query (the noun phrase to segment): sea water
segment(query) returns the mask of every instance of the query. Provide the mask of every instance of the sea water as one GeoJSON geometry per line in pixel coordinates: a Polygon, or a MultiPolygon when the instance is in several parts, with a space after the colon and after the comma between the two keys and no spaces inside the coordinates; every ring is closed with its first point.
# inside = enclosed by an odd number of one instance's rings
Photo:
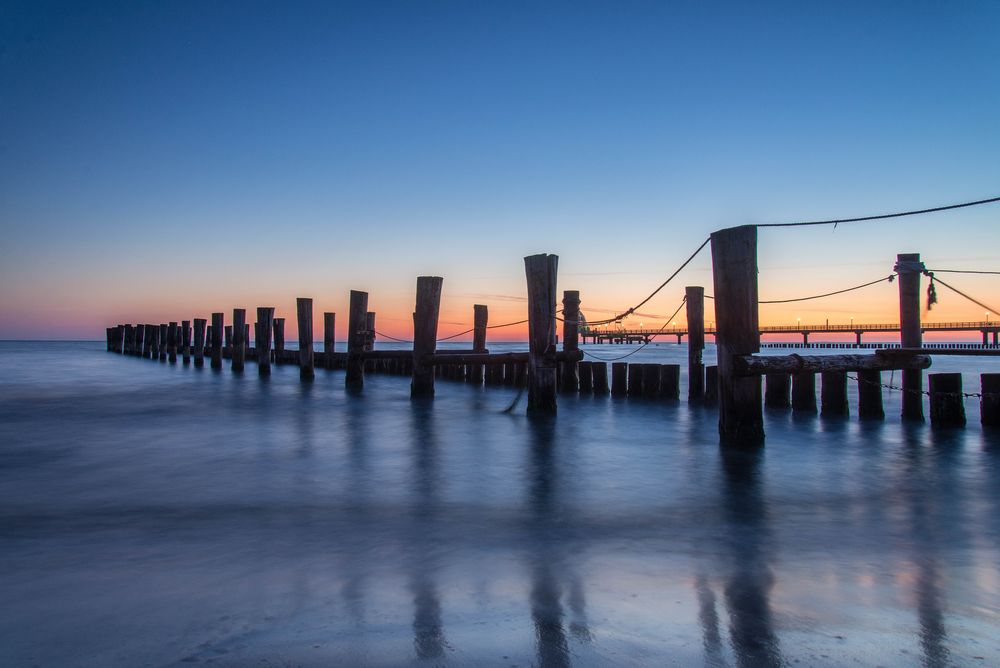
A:
{"type": "MultiPolygon", "coordinates": [[[[3,343],[0,348],[0,658],[2,666],[357,665],[594,666],[997,665],[1000,655],[1000,433],[980,426],[977,399],[967,400],[968,428],[947,430],[899,421],[899,393],[886,393],[886,420],[859,421],[851,383],[852,418],[836,419],[765,410],[766,446],[755,453],[719,449],[716,409],[685,403],[561,395],[556,418],[529,417],[515,389],[438,380],[434,401],[411,402],[407,377],[369,375],[361,395],[345,393],[343,372],[319,370],[313,383],[302,383],[294,366],[276,366],[270,379],[259,379],[252,363],[243,374],[107,354],[102,343],[3,343]]],[[[978,391],[978,371],[1000,371],[993,358],[940,357],[932,370],[964,372],[966,392],[978,391]]],[[[651,344],[625,361],[684,363],[686,346],[651,344]]],[[[611,359],[635,346],[584,346],[590,353],[611,359]]],[[[524,349],[523,345],[490,344],[491,350],[524,349]]]]}

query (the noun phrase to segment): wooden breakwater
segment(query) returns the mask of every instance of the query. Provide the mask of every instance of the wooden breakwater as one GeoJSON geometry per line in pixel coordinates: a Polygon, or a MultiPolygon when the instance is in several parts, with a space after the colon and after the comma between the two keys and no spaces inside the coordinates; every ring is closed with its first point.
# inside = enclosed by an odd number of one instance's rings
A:
{"type": "MultiPolygon", "coordinates": [[[[528,351],[492,354],[487,350],[488,306],[474,305],[473,348],[466,350],[437,350],[437,329],[443,278],[424,276],[417,279],[412,350],[375,350],[375,313],[368,311],[368,293],[351,290],[346,352],[335,352],[335,313],[324,313],[323,352],[313,351],[313,300],[297,298],[298,350],[285,349],[284,318],[274,318],[274,307],[259,307],[252,346],[245,309],[234,309],[230,326],[221,312],[191,321],[141,325],[125,324],[107,328],[107,350],[176,364],[179,346],[183,363],[202,367],[207,356],[213,369],[220,370],[227,359],[234,373],[244,373],[246,360],[256,361],[259,375],[269,375],[271,364],[297,364],[302,381],[313,380],[316,368],[345,370],[345,384],[353,392],[363,391],[366,372],[410,376],[412,398],[434,397],[436,379],[527,388],[529,411],[555,413],[559,392],[649,400],[680,400],[680,366],[586,360],[579,346],[579,291],[564,291],[561,319],[556,308],[557,255],[542,254],[524,258],[528,292],[528,351]],[[562,320],[562,350],[557,350],[557,322],[562,320]]],[[[902,370],[903,418],[923,420],[923,394],[930,397],[932,425],[964,425],[964,398],[981,398],[983,424],[1000,424],[999,374],[982,374],[983,391],[977,395],[962,393],[960,374],[931,374],[928,391],[922,390],[922,371],[931,365],[930,350],[921,348],[919,295],[920,271],[919,254],[899,255],[896,268],[899,278],[903,348],[866,355],[799,356],[759,356],[756,244],[757,227],[745,226],[715,232],[711,237],[717,353],[717,365],[704,365],[704,288],[690,285],[685,294],[689,334],[687,403],[718,406],[720,438],[724,444],[751,446],[763,444],[763,407],[818,413],[827,418],[848,415],[847,380],[858,382],[860,418],[884,418],[882,371],[902,370]],[[815,378],[822,376],[818,410],[815,378]]]]}

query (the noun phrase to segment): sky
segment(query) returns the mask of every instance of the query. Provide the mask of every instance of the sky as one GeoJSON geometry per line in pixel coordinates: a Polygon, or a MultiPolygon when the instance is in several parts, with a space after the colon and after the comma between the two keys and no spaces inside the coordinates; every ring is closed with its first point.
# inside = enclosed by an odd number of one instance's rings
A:
{"type": "MultiPolygon", "coordinates": [[[[520,320],[527,314],[523,256],[544,252],[560,255],[558,289],[580,289],[583,313],[593,320],[635,305],[671,274],[712,231],[741,224],[864,216],[1000,196],[1000,2],[723,3],[719,2],[66,2],[0,2],[0,339],[100,339],[109,324],[205,318],[212,312],[273,305],[294,331],[295,297],[313,297],[315,313],[338,312],[338,340],[344,340],[349,290],[367,290],[380,333],[409,338],[417,275],[444,276],[440,336],[471,328],[473,303],[488,304],[491,324],[520,320]]],[[[889,275],[897,252],[920,252],[929,268],[1000,270],[1000,204],[912,218],[826,227],[760,229],[758,260],[761,299],[782,299],[838,290],[889,275]]],[[[761,306],[761,324],[897,321],[898,289],[884,283],[848,295],[797,304],[761,306]]],[[[679,304],[686,285],[713,285],[709,249],[625,324],[659,327],[679,304]]],[[[985,310],[942,288],[927,321],[984,320],[985,310]]],[[[1000,277],[956,274],[945,280],[989,305],[1000,304],[1000,277]]],[[[523,326],[490,331],[490,339],[524,340],[523,326]]]]}

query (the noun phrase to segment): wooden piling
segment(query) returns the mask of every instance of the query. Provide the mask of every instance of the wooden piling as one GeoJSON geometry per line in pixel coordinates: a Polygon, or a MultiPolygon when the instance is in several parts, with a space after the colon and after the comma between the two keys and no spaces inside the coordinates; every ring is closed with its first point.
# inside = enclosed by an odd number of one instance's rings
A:
{"type": "MultiPolygon", "coordinates": [[[[563,294],[563,351],[575,351],[579,349],[579,308],[580,304],[579,291],[575,290],[566,290],[563,294]]],[[[561,391],[573,394],[579,390],[580,380],[579,363],[575,361],[566,361],[561,363],[561,391]]]]}
{"type": "Polygon", "coordinates": [[[699,402],[703,400],[705,379],[704,372],[703,351],[705,346],[704,319],[704,288],[700,286],[687,286],[685,290],[686,302],[685,301],[688,330],[688,399],[689,403],[699,402]]]}
{"type": "Polygon", "coordinates": [[[144,332],[142,355],[145,358],[152,358],[153,327],[150,323],[143,326],[144,332]]]}
{"type": "Polygon", "coordinates": [[[641,391],[641,396],[648,399],[654,399],[659,397],[660,391],[660,364],[647,363],[639,365],[641,369],[642,386],[641,391]]]}
{"type": "Polygon", "coordinates": [[[222,353],[224,325],[224,313],[212,313],[211,340],[211,360],[210,365],[212,369],[221,370],[222,366],[222,353]]]}
{"type": "Polygon", "coordinates": [[[284,362],[285,342],[285,318],[275,318],[273,321],[273,330],[275,358],[276,364],[281,364],[284,362]]]}
{"type": "Polygon", "coordinates": [[[171,364],[175,364],[177,361],[178,335],[178,323],[175,321],[168,323],[167,345],[168,359],[171,364]]]}
{"type": "Polygon", "coordinates": [[[719,398],[719,381],[718,366],[714,365],[707,365],[705,368],[705,384],[704,403],[709,404],[714,404],[718,402],[719,398]]]}
{"type": "Polygon", "coordinates": [[[671,401],[679,399],[680,393],[680,364],[663,364],[659,366],[659,397],[671,401]]]}
{"type": "Polygon", "coordinates": [[[966,423],[961,373],[936,373],[928,375],[930,399],[930,416],[932,427],[964,427],[966,423]]]}
{"type": "Polygon", "coordinates": [[[556,333],[555,320],[556,287],[558,256],[549,254],[538,254],[524,258],[528,297],[529,335],[528,396],[528,411],[553,414],[556,410],[556,363],[554,358],[556,333]]]}
{"type": "Polygon", "coordinates": [[[274,311],[274,307],[257,307],[257,325],[255,337],[258,371],[260,376],[269,376],[271,372],[271,332],[273,325],[274,311]]]}
{"type": "Polygon", "coordinates": [[[161,323],[159,326],[159,360],[164,363],[168,357],[168,349],[169,343],[168,339],[169,327],[169,323],[161,323]]]}
{"type": "Polygon", "coordinates": [[[434,397],[434,378],[433,367],[427,363],[425,356],[435,353],[443,278],[434,276],[421,276],[417,278],[416,303],[414,312],[413,369],[411,380],[411,398],[434,397]]]}
{"type": "Polygon", "coordinates": [[[596,361],[591,363],[591,372],[593,384],[593,391],[595,395],[605,395],[609,394],[607,366],[607,363],[602,361],[596,361]]]}
{"type": "Polygon", "coordinates": [[[204,361],[206,326],[206,319],[202,318],[194,318],[194,364],[196,368],[202,368],[204,365],[204,361]]]}
{"type": "Polygon", "coordinates": [[[764,398],[765,406],[769,408],[776,408],[785,409],[791,407],[790,395],[791,385],[791,378],[790,374],[784,373],[770,373],[765,375],[765,393],[764,398]]]}
{"type": "Polygon", "coordinates": [[[614,362],[612,365],[612,373],[611,396],[623,397],[628,395],[628,364],[624,362],[614,362]]]}
{"type": "Polygon", "coordinates": [[[160,329],[158,325],[150,325],[150,342],[151,348],[150,359],[155,360],[159,359],[160,355],[160,347],[161,345],[159,336],[160,334],[160,329]]]}
{"type": "Polygon", "coordinates": [[[981,381],[981,425],[995,427],[1000,425],[1000,373],[984,373],[980,375],[981,381]]]}
{"type": "Polygon", "coordinates": [[[797,412],[803,412],[816,413],[817,409],[815,385],[815,373],[803,372],[805,373],[792,374],[792,409],[797,412]]]}
{"type": "Polygon", "coordinates": [[[299,297],[296,302],[297,310],[300,380],[312,380],[314,376],[313,326],[312,312],[313,308],[312,299],[299,297]]]}
{"type": "Polygon", "coordinates": [[[593,392],[592,362],[586,361],[582,361],[578,363],[579,386],[579,394],[589,394],[593,392]]]}
{"type": "Polygon", "coordinates": [[[827,417],[840,417],[847,416],[849,412],[847,393],[847,377],[846,372],[828,371],[821,374],[822,385],[821,390],[821,415],[827,417]]]}
{"type": "Polygon", "coordinates": [[[186,365],[190,363],[191,359],[191,320],[181,320],[181,338],[183,363],[186,365]]]}
{"type": "Polygon", "coordinates": [[[242,373],[245,367],[245,360],[247,343],[245,334],[246,316],[246,309],[236,308],[233,311],[233,328],[231,358],[231,368],[233,372],[242,373]]]}
{"type": "Polygon", "coordinates": [[[628,380],[627,396],[631,398],[641,398],[643,394],[643,366],[638,363],[628,363],[627,370],[627,382],[628,380]]]}
{"type": "Polygon", "coordinates": [[[859,400],[858,413],[860,418],[884,419],[884,412],[881,383],[882,379],[881,370],[862,370],[857,372],[858,384],[858,396],[859,400]]]}
{"type": "MultiPolygon", "coordinates": [[[[920,290],[921,274],[924,268],[919,253],[897,254],[896,269],[898,276],[901,337],[901,345],[905,348],[920,348],[922,344],[921,326],[920,322],[921,300],[920,290]]],[[[904,370],[902,374],[902,415],[903,419],[923,420],[922,370],[904,370]]]]}
{"type": "Polygon", "coordinates": [[[758,316],[757,264],[757,227],[747,225],[714,232],[711,236],[716,323],[716,343],[718,351],[720,412],[719,417],[720,439],[727,444],[752,447],[763,444],[764,436],[760,377],[736,377],[733,372],[733,356],[760,352],[760,338],[758,316]]]}
{"type": "Polygon", "coordinates": [[[233,325],[225,325],[223,328],[224,336],[223,357],[231,358],[232,354],[233,336],[233,325]]]}
{"type": "MultiPolygon", "coordinates": [[[[475,304],[474,308],[473,351],[479,353],[487,351],[486,345],[486,341],[488,321],[488,305],[475,304]]],[[[468,381],[475,385],[482,385],[484,381],[484,365],[480,364],[474,364],[469,367],[468,381]]]]}
{"type": "Polygon", "coordinates": [[[362,390],[364,383],[364,361],[359,355],[364,349],[366,342],[366,333],[368,292],[350,291],[348,334],[348,353],[346,365],[346,387],[351,390],[362,390]]]}
{"type": "Polygon", "coordinates": [[[323,342],[325,357],[325,369],[334,369],[335,333],[335,324],[336,314],[332,312],[324,312],[324,337],[323,342]]]}

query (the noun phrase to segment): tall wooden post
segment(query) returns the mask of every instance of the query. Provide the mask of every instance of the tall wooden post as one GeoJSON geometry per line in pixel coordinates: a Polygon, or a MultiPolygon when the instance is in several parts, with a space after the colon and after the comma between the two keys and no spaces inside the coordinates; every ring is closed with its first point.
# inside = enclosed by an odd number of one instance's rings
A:
{"type": "Polygon", "coordinates": [[[364,361],[359,355],[364,349],[366,338],[366,332],[368,293],[351,290],[350,297],[348,331],[348,354],[346,368],[346,388],[353,390],[362,390],[364,383],[364,361]]]}
{"type": "Polygon", "coordinates": [[[411,384],[411,397],[434,397],[434,367],[425,363],[425,356],[435,352],[442,285],[443,281],[442,277],[422,276],[417,278],[416,306],[414,316],[413,370],[411,384]]]}
{"type": "Polygon", "coordinates": [[[233,372],[239,373],[244,371],[246,348],[245,328],[246,322],[246,309],[235,308],[233,311],[233,332],[231,358],[231,367],[233,372]]]}
{"type": "Polygon", "coordinates": [[[258,369],[259,376],[269,376],[271,372],[271,330],[273,325],[274,307],[257,307],[257,325],[255,339],[258,369]]]}
{"type": "Polygon", "coordinates": [[[191,355],[191,320],[183,320],[181,323],[181,328],[182,350],[183,362],[185,365],[190,363],[191,355]]]}
{"type": "Polygon", "coordinates": [[[285,348],[285,339],[284,332],[285,318],[275,318],[273,321],[273,327],[275,358],[277,364],[282,364],[285,348]]]}
{"type": "Polygon", "coordinates": [[[703,352],[705,345],[704,310],[704,287],[698,286],[687,286],[685,290],[686,300],[685,304],[686,310],[688,333],[688,403],[702,402],[704,395],[704,371],[703,352]]]}
{"type": "Polygon", "coordinates": [[[323,342],[324,346],[325,368],[330,369],[334,368],[335,330],[335,321],[336,315],[332,312],[324,312],[324,337],[323,342]]]}
{"type": "Polygon", "coordinates": [[[527,283],[529,327],[528,407],[528,411],[543,412],[556,412],[556,375],[555,346],[556,330],[555,311],[558,256],[549,254],[538,254],[524,258],[527,283]]]}
{"type": "Polygon", "coordinates": [[[204,364],[206,318],[194,318],[194,363],[196,368],[202,368],[204,364]]]}
{"type": "Polygon", "coordinates": [[[733,372],[733,358],[737,355],[746,355],[759,352],[758,298],[757,281],[757,228],[753,226],[741,226],[711,233],[717,335],[720,417],[719,421],[720,437],[723,443],[741,446],[762,446],[764,439],[761,388],[760,377],[744,378],[736,377],[733,372]]]}
{"type": "MultiPolygon", "coordinates": [[[[918,252],[907,254],[898,254],[895,269],[898,275],[900,312],[901,344],[904,348],[921,348],[922,340],[920,317],[920,290],[921,274],[925,268],[918,252]]],[[[902,371],[902,417],[906,419],[923,420],[922,371],[916,368],[902,371]]]]}
{"type": "MultiPolygon", "coordinates": [[[[580,303],[579,291],[573,290],[566,290],[563,294],[563,351],[579,351],[579,307],[580,303]]],[[[579,388],[579,370],[577,360],[562,362],[561,387],[562,391],[576,393],[579,388]]]]}
{"type": "Polygon", "coordinates": [[[212,313],[211,357],[211,361],[210,365],[212,369],[221,370],[222,366],[222,355],[224,324],[224,313],[212,313]]]}
{"type": "MultiPolygon", "coordinates": [[[[488,320],[488,309],[487,305],[483,305],[475,304],[474,312],[473,352],[480,353],[487,352],[486,343],[488,320]]],[[[469,382],[479,386],[483,385],[484,375],[484,365],[480,364],[470,365],[469,382]]]]}
{"type": "Polygon", "coordinates": [[[314,378],[313,331],[313,321],[312,314],[313,306],[311,298],[297,298],[297,313],[298,329],[300,380],[310,380],[314,378]]]}

